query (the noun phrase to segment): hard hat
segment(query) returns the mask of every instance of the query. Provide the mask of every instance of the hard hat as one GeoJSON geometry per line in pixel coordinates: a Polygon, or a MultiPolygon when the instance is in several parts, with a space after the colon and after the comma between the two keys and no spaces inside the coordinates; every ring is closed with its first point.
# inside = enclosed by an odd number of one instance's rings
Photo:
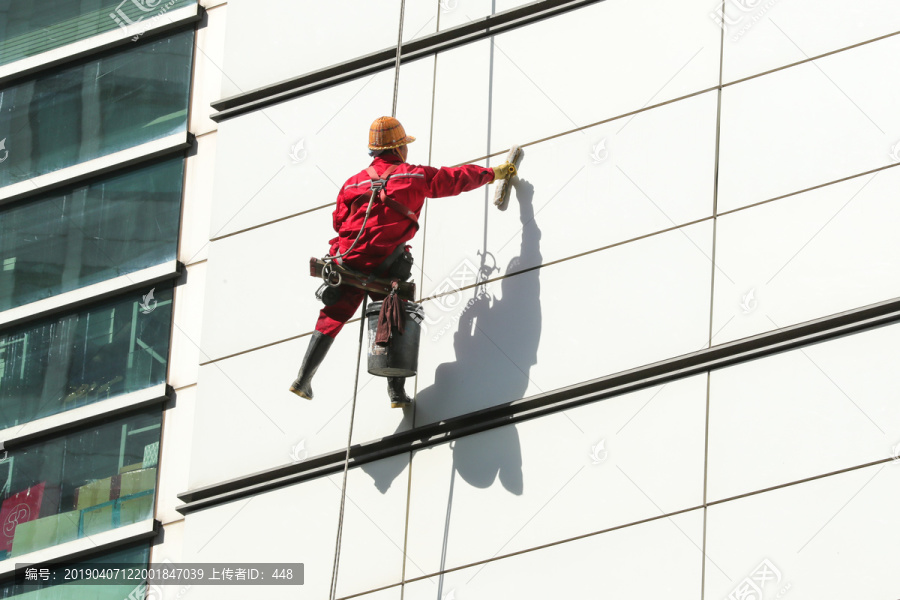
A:
{"type": "Polygon", "coordinates": [[[375,120],[370,127],[368,148],[371,150],[386,150],[396,148],[415,141],[415,137],[406,135],[404,128],[396,118],[388,116],[384,116],[375,120]]]}

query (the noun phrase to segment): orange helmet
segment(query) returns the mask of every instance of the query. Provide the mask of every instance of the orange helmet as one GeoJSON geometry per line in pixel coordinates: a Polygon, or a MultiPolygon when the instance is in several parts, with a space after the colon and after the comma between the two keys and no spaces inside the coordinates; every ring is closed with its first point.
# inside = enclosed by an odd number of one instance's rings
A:
{"type": "Polygon", "coordinates": [[[415,141],[415,137],[406,135],[404,128],[396,118],[387,116],[383,116],[375,120],[370,127],[368,149],[377,151],[393,149],[415,141]]]}

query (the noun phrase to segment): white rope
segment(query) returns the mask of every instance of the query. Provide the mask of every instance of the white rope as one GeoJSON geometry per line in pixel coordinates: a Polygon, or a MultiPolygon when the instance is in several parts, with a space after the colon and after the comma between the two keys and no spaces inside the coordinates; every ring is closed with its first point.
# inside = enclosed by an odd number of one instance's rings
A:
{"type": "MultiPolygon", "coordinates": [[[[346,496],[347,481],[352,434],[353,430],[363,343],[363,335],[366,323],[367,294],[363,293],[362,314],[360,329],[358,356],[349,430],[345,457],[338,525],[335,548],[335,553],[329,599],[336,600],[337,578],[338,574],[346,496]]],[[[396,113],[399,85],[399,80],[403,25],[405,9],[405,0],[401,0],[400,19],[395,64],[395,78],[393,96],[392,116],[396,118],[396,113]]]]}
{"type": "Polygon", "coordinates": [[[347,483],[348,469],[355,413],[360,368],[363,345],[363,334],[367,320],[365,316],[368,297],[364,294],[362,306],[362,315],[359,338],[358,358],[355,379],[349,431],[345,457],[340,507],[333,568],[329,600],[335,600],[336,596],[337,579],[341,546],[347,483]]]}
{"type": "Polygon", "coordinates": [[[395,78],[393,96],[392,116],[396,118],[396,114],[398,95],[400,67],[403,27],[405,8],[405,0],[402,0],[400,10],[400,20],[395,63],[395,78]]]}

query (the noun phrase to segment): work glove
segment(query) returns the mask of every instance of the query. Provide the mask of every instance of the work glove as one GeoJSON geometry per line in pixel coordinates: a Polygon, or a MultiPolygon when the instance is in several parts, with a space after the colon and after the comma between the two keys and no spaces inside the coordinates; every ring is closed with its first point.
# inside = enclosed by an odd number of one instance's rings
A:
{"type": "Polygon", "coordinates": [[[516,174],[516,170],[515,166],[511,163],[507,161],[493,168],[494,174],[494,181],[496,181],[510,178],[516,174]]]}

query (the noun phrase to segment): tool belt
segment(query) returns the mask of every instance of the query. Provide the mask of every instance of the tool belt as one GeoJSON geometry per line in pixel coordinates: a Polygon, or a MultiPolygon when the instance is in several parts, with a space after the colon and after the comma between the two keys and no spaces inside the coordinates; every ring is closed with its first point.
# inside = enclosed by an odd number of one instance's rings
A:
{"type": "MultiPolygon", "coordinates": [[[[325,283],[316,296],[327,305],[335,304],[340,296],[340,286],[347,285],[378,294],[388,295],[393,288],[393,283],[397,283],[397,294],[402,300],[414,301],[416,294],[416,286],[414,282],[400,281],[400,277],[379,277],[374,274],[368,275],[350,268],[345,265],[338,265],[333,262],[326,263],[323,259],[312,257],[310,261],[310,276],[325,279],[325,283]]],[[[410,256],[409,263],[410,270],[412,261],[410,256]]],[[[400,256],[407,253],[404,249],[400,256]]]]}
{"type": "MultiPolygon", "coordinates": [[[[379,201],[411,222],[411,226],[417,230],[419,226],[415,213],[386,195],[386,183],[398,165],[391,165],[381,177],[371,166],[366,170],[370,178],[371,193],[362,227],[356,239],[348,250],[341,254],[320,259],[314,257],[310,259],[310,276],[322,278],[325,283],[316,291],[316,297],[327,306],[337,303],[340,299],[341,285],[345,284],[372,292],[388,295],[393,290],[403,300],[413,300],[415,296],[415,283],[404,283],[411,276],[413,259],[406,246],[403,242],[369,275],[350,269],[341,259],[356,246],[365,228],[372,202],[377,196],[379,201]]],[[[358,213],[362,206],[363,195],[351,205],[351,214],[358,213]]]]}

